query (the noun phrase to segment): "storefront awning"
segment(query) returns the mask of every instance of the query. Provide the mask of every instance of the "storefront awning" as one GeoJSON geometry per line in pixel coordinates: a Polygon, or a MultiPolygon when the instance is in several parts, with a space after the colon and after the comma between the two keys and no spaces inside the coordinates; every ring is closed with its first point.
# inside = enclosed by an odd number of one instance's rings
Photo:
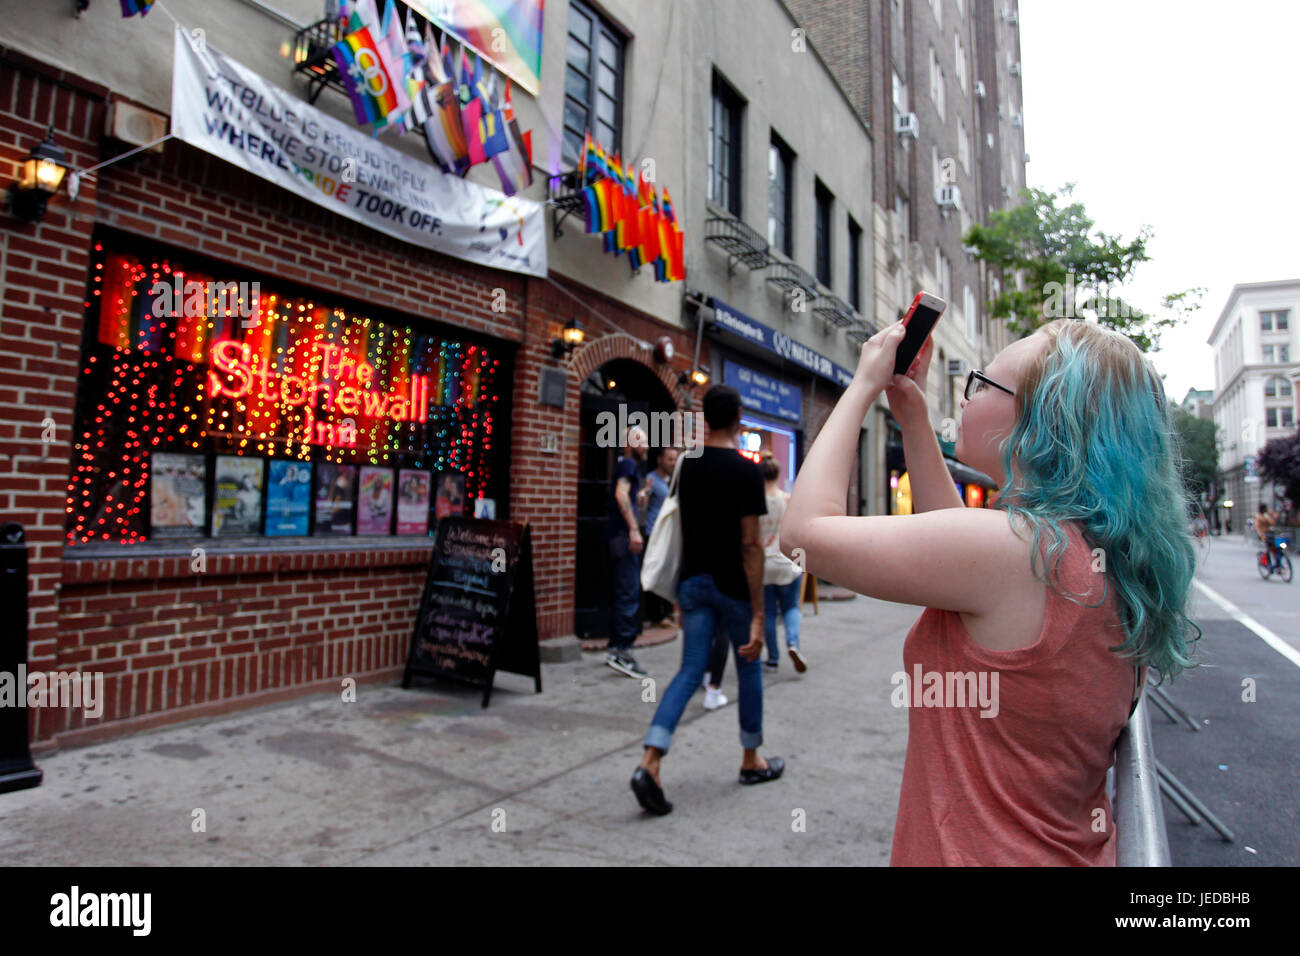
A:
{"type": "Polygon", "coordinates": [[[973,483],[989,489],[996,489],[997,485],[990,477],[953,459],[945,458],[945,462],[951,475],[956,481],[966,483],[973,483]]]}

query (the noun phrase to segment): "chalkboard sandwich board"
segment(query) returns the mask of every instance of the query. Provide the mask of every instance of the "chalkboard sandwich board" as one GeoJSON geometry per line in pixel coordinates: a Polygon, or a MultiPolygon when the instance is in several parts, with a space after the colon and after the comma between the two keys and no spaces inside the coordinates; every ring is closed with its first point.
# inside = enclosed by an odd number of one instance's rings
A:
{"type": "Polygon", "coordinates": [[[401,686],[408,689],[413,676],[452,679],[484,688],[482,707],[488,707],[496,670],[534,676],[536,693],[542,691],[531,546],[528,524],[450,516],[438,520],[433,551],[401,686]]]}

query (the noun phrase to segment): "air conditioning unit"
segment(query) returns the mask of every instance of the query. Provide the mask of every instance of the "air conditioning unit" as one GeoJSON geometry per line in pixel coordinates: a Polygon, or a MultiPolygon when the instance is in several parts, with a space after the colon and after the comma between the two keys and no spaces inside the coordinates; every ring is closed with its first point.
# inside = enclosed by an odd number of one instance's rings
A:
{"type": "Polygon", "coordinates": [[[1009,65],[1009,73],[1014,76],[1019,76],[1021,72],[1020,61],[1011,61],[1009,65]]]}
{"type": "Polygon", "coordinates": [[[1010,24],[1014,24],[1018,23],[1018,14],[1009,7],[1004,7],[1002,13],[1002,17],[1004,21],[1010,24]]]}
{"type": "Polygon", "coordinates": [[[956,210],[961,208],[961,197],[959,187],[952,184],[947,184],[939,187],[936,194],[936,199],[941,210],[956,210]]]}
{"type": "Polygon", "coordinates": [[[988,148],[993,148],[995,144],[994,139],[993,133],[986,133],[986,143],[988,148]]]}
{"type": "MultiPolygon", "coordinates": [[[[161,139],[168,134],[168,116],[118,100],[110,103],[106,113],[105,128],[106,135],[132,146],[143,146],[161,139]]],[[[162,153],[165,144],[160,143],[150,148],[147,152],[162,153]]]]}
{"type": "Polygon", "coordinates": [[[1023,163],[1028,164],[1030,161],[1030,153],[1025,152],[1022,159],[1023,163]]]}
{"type": "Polygon", "coordinates": [[[895,133],[901,137],[908,137],[916,139],[919,133],[919,123],[915,113],[898,113],[895,118],[895,133]]]}
{"type": "Polygon", "coordinates": [[[1010,185],[1002,185],[1002,194],[1004,198],[1011,198],[1013,194],[1010,185]]]}
{"type": "Polygon", "coordinates": [[[1023,127],[1023,117],[1021,113],[1016,113],[1012,115],[1011,120],[1012,125],[1016,127],[1023,127]]]}
{"type": "Polygon", "coordinates": [[[1005,118],[1006,114],[1004,107],[1000,104],[997,109],[997,114],[999,119],[1005,118]]]}
{"type": "Polygon", "coordinates": [[[969,372],[969,367],[967,361],[963,359],[947,359],[947,375],[951,378],[964,378],[969,372]]]}
{"type": "Polygon", "coordinates": [[[983,81],[975,81],[974,87],[975,95],[981,99],[986,97],[986,89],[983,81]]]}

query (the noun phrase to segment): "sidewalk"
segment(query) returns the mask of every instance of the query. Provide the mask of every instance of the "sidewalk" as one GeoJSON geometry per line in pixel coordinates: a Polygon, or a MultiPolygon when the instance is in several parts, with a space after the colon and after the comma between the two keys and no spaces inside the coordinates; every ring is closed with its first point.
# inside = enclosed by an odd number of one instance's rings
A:
{"type": "MultiPolygon", "coordinates": [[[[330,694],[46,755],[40,762],[46,781],[37,789],[0,795],[0,858],[11,864],[116,865],[366,865],[887,864],[906,742],[906,711],[890,706],[890,675],[902,668],[902,640],[921,609],[859,597],[849,601],[822,601],[816,617],[808,604],[801,641],[810,671],[797,677],[786,657],[778,674],[765,677],[765,753],[787,758],[785,777],[758,787],[741,787],[734,662],[729,662],[723,689],[732,702],[713,714],[702,710],[702,694],[692,699],[662,770],[673,813],[663,819],[642,814],[628,785],[656,704],[642,701],[642,685],[605,667],[603,654],[588,653],[578,662],[543,665],[543,695],[532,694],[531,679],[500,673],[489,710],[480,709],[480,691],[446,683],[404,691],[395,686],[360,686],[356,704],[330,694]],[[196,808],[204,811],[207,832],[192,832],[196,808]],[[796,808],[805,811],[806,832],[793,832],[796,808]]],[[[660,696],[680,662],[680,641],[637,651],[660,696]]]]}

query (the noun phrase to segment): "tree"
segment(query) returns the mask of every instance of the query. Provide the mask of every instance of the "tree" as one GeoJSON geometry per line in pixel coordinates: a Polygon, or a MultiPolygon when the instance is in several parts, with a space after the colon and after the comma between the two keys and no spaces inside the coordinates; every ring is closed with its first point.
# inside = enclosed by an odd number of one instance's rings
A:
{"type": "Polygon", "coordinates": [[[1214,495],[1207,505],[1213,508],[1221,494],[1218,478],[1219,472],[1216,429],[1213,421],[1193,415],[1175,406],[1174,418],[1182,449],[1183,459],[1180,465],[1183,481],[1188,493],[1194,495],[1199,503],[1206,494],[1214,495]]]}
{"type": "Polygon", "coordinates": [[[1030,188],[1021,191],[1021,204],[991,212],[989,225],[973,224],[962,240],[977,258],[1000,270],[1004,278],[1003,287],[988,305],[991,317],[1005,319],[1010,332],[1024,338],[1046,322],[1059,317],[1090,318],[1129,337],[1144,352],[1157,350],[1161,331],[1184,321],[1199,308],[1204,289],[1198,286],[1162,298],[1162,307],[1171,313],[1160,317],[1141,311],[1111,292],[1129,278],[1137,265],[1150,260],[1145,247],[1153,232],[1145,225],[1130,243],[1095,229],[1081,202],[1058,206],[1058,199],[1072,195],[1074,184],[1069,182],[1056,193],[1030,188]],[[1023,278],[1023,289],[1009,279],[1017,275],[1023,278]]]}
{"type": "Polygon", "coordinates": [[[1257,472],[1263,479],[1276,483],[1284,488],[1284,493],[1294,504],[1300,504],[1300,428],[1295,434],[1272,439],[1258,453],[1256,461],[1257,472]]]}

